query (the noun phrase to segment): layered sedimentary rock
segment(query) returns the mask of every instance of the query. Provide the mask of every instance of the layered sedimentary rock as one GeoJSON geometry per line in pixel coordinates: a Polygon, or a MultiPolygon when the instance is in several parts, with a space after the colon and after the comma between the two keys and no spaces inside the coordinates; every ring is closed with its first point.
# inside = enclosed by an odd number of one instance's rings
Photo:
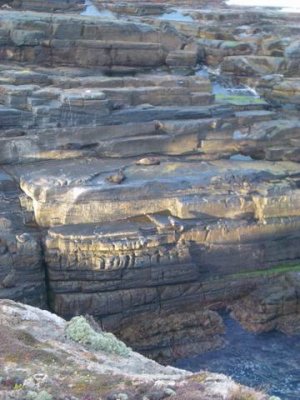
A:
{"type": "Polygon", "coordinates": [[[82,318],[71,322],[73,327],[82,327],[82,322],[85,329],[85,339],[92,335],[105,344],[100,348],[94,348],[87,343],[78,342],[76,330],[72,330],[73,335],[69,334],[70,324],[58,316],[27,305],[7,300],[0,300],[0,332],[1,336],[0,349],[0,396],[4,399],[23,400],[29,398],[45,398],[58,399],[69,398],[80,400],[84,398],[109,400],[114,399],[141,399],[146,397],[153,400],[158,398],[163,399],[171,397],[175,400],[189,399],[204,400],[213,400],[219,397],[230,400],[233,395],[248,396],[256,400],[269,400],[269,396],[238,384],[226,376],[202,371],[196,374],[170,367],[164,367],[127,348],[123,343],[117,342],[124,352],[120,354],[113,350],[117,340],[111,335],[107,335],[103,342],[103,332],[93,323],[95,330],[82,318]]]}
{"type": "Polygon", "coordinates": [[[279,278],[270,280],[256,289],[240,301],[232,305],[232,316],[240,322],[245,327],[250,331],[257,333],[272,331],[277,330],[287,334],[292,334],[300,331],[299,306],[299,271],[297,272],[290,272],[279,278]]]}
{"type": "MultiPolygon", "coordinates": [[[[183,12],[188,21],[168,21],[157,14],[176,8],[177,3],[155,3],[121,6],[113,2],[104,4],[119,15],[110,18],[38,12],[1,11],[0,16],[1,43],[0,112],[0,161],[3,169],[1,210],[3,230],[3,241],[0,296],[43,305],[46,282],[49,307],[67,319],[79,314],[91,314],[107,329],[112,330],[140,351],[158,358],[171,359],[222,345],[223,323],[217,309],[231,307],[235,317],[255,331],[277,328],[286,331],[285,319],[298,318],[298,288],[291,289],[289,277],[299,274],[300,196],[300,126],[298,110],[299,51],[296,38],[299,33],[294,17],[275,11],[257,9],[241,14],[239,9],[219,8],[213,11],[193,2],[183,12]],[[252,84],[253,89],[242,88],[247,95],[236,94],[233,82],[252,84]],[[280,296],[274,300],[273,293],[283,285],[280,296]],[[220,65],[221,75],[214,69],[220,65]]],[[[295,323],[292,332],[300,328],[295,323]]]]}
{"type": "Polygon", "coordinates": [[[150,319],[144,314],[123,320],[122,324],[117,329],[115,333],[126,342],[132,344],[137,351],[163,363],[169,362],[182,357],[191,356],[218,348],[222,347],[224,343],[222,336],[225,330],[222,319],[217,312],[206,310],[202,311],[189,309],[190,310],[182,312],[179,307],[175,313],[171,313],[162,311],[156,314],[152,314],[150,319]]]}
{"type": "MultiPolygon", "coordinates": [[[[85,8],[84,3],[85,5],[85,0],[48,0],[44,1],[28,0],[10,0],[6,1],[4,0],[0,2],[5,4],[3,5],[9,5],[12,8],[20,9],[37,11],[56,12],[68,11],[69,12],[77,12],[81,11],[85,8]]],[[[4,10],[6,7],[4,6],[4,10]]]]}
{"type": "Polygon", "coordinates": [[[299,216],[299,198],[300,192],[298,187],[299,165],[291,163],[275,164],[264,162],[250,163],[237,161],[233,164],[229,161],[201,162],[189,157],[183,157],[178,161],[162,160],[160,165],[145,167],[136,166],[134,159],[127,159],[128,165],[124,164],[124,159],[108,160],[90,159],[80,163],[80,173],[74,172],[73,161],[55,162],[51,169],[51,164],[41,164],[38,172],[32,170],[32,165],[13,168],[17,176],[21,171],[20,183],[22,189],[32,200],[35,218],[39,225],[45,227],[64,224],[78,223],[100,223],[152,213],[166,212],[181,219],[203,218],[208,219],[230,218],[235,219],[246,217],[253,218],[260,223],[265,223],[268,218],[279,217],[299,216]],[[118,186],[109,182],[108,178],[121,169],[124,173],[125,181],[118,186]]]}
{"type": "Polygon", "coordinates": [[[3,170],[1,170],[0,179],[1,190],[0,209],[0,224],[1,228],[0,241],[0,298],[13,298],[17,300],[21,300],[39,306],[46,306],[45,277],[40,239],[36,230],[26,225],[26,213],[22,212],[19,201],[20,191],[13,179],[3,170]]]}
{"type": "Polygon", "coordinates": [[[101,67],[109,71],[112,67],[136,67],[140,68],[147,67],[156,67],[162,65],[169,51],[181,45],[180,35],[173,32],[164,32],[145,24],[114,20],[108,21],[102,20],[100,25],[94,18],[71,15],[54,15],[43,13],[34,14],[27,12],[3,11],[0,20],[0,29],[2,33],[2,44],[0,60],[5,61],[13,61],[55,66],[66,65],[81,67],[101,67]]]}
{"type": "Polygon", "coordinates": [[[263,77],[259,84],[258,89],[268,100],[274,104],[279,105],[285,104],[287,103],[299,107],[300,89],[300,83],[299,78],[286,78],[281,75],[268,75],[263,77]]]}

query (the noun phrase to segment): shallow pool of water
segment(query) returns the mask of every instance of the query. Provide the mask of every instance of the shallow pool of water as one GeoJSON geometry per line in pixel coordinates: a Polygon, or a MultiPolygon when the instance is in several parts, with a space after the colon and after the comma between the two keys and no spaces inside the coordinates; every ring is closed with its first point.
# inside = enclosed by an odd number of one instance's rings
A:
{"type": "Polygon", "coordinates": [[[86,0],[85,3],[86,8],[85,11],[82,12],[81,15],[92,16],[97,16],[110,19],[114,19],[115,17],[115,15],[109,10],[98,10],[98,9],[90,0],[86,0]]]}
{"type": "Polygon", "coordinates": [[[295,336],[289,337],[278,332],[273,332],[261,334],[254,334],[244,331],[239,324],[226,315],[224,318],[226,326],[226,333],[225,337],[228,343],[225,348],[207,353],[191,358],[178,360],[175,364],[176,367],[183,368],[192,371],[207,370],[215,372],[223,373],[230,376],[238,382],[248,386],[265,390],[268,394],[280,397],[283,400],[300,400],[300,336],[295,336]]]}
{"type": "Polygon", "coordinates": [[[235,154],[230,157],[230,160],[237,161],[254,161],[251,156],[249,156],[241,154],[235,154]]]}
{"type": "Polygon", "coordinates": [[[194,20],[191,16],[187,15],[184,15],[182,11],[178,9],[179,10],[175,10],[169,13],[166,13],[160,16],[158,19],[165,20],[176,21],[180,21],[193,22],[194,20]]]}
{"type": "Polygon", "coordinates": [[[249,96],[253,97],[260,98],[259,94],[257,93],[255,89],[245,85],[235,85],[227,79],[227,81],[221,76],[219,68],[210,68],[206,66],[203,66],[196,70],[195,75],[205,77],[211,79],[212,90],[213,94],[221,94],[231,96],[249,96]]]}

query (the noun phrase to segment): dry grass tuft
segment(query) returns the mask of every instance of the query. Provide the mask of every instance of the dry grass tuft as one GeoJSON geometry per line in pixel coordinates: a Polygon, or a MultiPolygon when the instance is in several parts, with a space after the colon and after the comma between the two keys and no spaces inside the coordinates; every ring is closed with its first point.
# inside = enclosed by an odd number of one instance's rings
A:
{"type": "Polygon", "coordinates": [[[261,393],[258,392],[253,389],[247,388],[239,385],[231,392],[228,398],[228,400],[262,400],[266,399],[266,396],[261,393]]]}

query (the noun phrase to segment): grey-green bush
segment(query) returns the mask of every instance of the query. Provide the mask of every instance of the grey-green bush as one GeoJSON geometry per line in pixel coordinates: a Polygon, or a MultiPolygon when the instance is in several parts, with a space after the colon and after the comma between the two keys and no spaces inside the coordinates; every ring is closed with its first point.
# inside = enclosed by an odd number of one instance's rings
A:
{"type": "Polygon", "coordinates": [[[122,342],[115,337],[112,333],[102,332],[97,332],[92,328],[88,322],[83,316],[79,316],[71,319],[68,323],[65,331],[68,338],[89,348],[93,350],[107,352],[105,353],[116,354],[126,357],[129,356],[131,349],[122,342]]]}
{"type": "Polygon", "coordinates": [[[40,392],[34,395],[34,393],[31,397],[30,394],[27,398],[27,399],[38,400],[53,400],[52,394],[51,396],[48,392],[47,392],[43,390],[43,391],[40,392]]]}

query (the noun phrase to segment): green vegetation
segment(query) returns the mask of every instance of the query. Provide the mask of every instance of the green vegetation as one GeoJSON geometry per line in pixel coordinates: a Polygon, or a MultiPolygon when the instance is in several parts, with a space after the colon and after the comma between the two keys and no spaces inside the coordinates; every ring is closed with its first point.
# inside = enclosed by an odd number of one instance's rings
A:
{"type": "Polygon", "coordinates": [[[221,94],[217,94],[216,93],[215,98],[217,102],[222,103],[230,104],[238,106],[249,105],[267,105],[266,101],[258,97],[241,95],[233,95],[221,94]]]}
{"type": "Polygon", "coordinates": [[[194,382],[201,383],[205,382],[205,380],[209,377],[209,373],[205,372],[203,372],[195,374],[189,379],[194,382]]]}
{"type": "Polygon", "coordinates": [[[242,44],[238,41],[231,41],[227,40],[229,41],[224,41],[221,46],[221,48],[235,48],[240,46],[242,44]]]}
{"type": "Polygon", "coordinates": [[[106,373],[103,374],[91,373],[91,371],[86,370],[84,371],[76,369],[74,371],[74,375],[72,379],[72,391],[75,396],[78,396],[79,399],[84,399],[86,395],[90,395],[92,399],[102,399],[106,398],[105,394],[113,390],[119,390],[119,385],[123,385],[124,377],[106,373]]]}
{"type": "Polygon", "coordinates": [[[23,384],[15,383],[14,388],[13,386],[13,390],[22,390],[23,388],[23,384]]]}
{"type": "Polygon", "coordinates": [[[209,277],[206,281],[212,282],[213,281],[225,282],[237,280],[251,279],[272,277],[278,275],[282,275],[291,272],[300,272],[300,265],[298,261],[297,263],[281,264],[271,267],[264,267],[264,269],[248,270],[243,271],[235,273],[226,274],[226,275],[215,274],[209,277]]]}
{"type": "Polygon", "coordinates": [[[53,400],[53,399],[52,395],[51,395],[47,392],[43,390],[44,391],[39,392],[35,398],[33,399],[36,400],[53,400]]]}
{"type": "Polygon", "coordinates": [[[253,278],[262,276],[267,276],[291,272],[300,272],[300,265],[299,263],[295,263],[293,264],[284,264],[278,265],[274,267],[265,269],[252,271],[248,272],[242,272],[234,274],[231,274],[227,277],[234,278],[253,278]]]}
{"type": "Polygon", "coordinates": [[[124,357],[128,357],[130,353],[131,349],[127,347],[124,343],[117,339],[113,334],[105,332],[97,332],[92,328],[88,322],[83,316],[79,316],[71,319],[66,328],[66,334],[68,338],[89,348],[96,351],[101,351],[112,354],[117,354],[124,357]]]}

